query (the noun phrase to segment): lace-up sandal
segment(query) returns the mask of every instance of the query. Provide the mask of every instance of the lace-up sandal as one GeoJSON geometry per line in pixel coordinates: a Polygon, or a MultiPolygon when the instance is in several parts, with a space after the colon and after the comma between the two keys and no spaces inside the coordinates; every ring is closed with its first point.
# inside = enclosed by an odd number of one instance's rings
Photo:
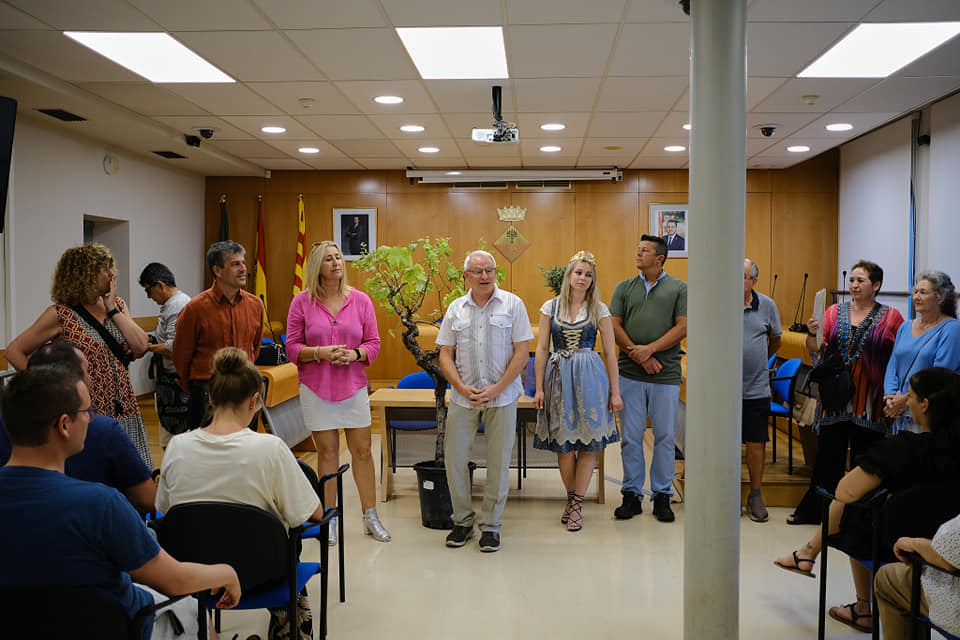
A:
{"type": "Polygon", "coordinates": [[[572,491],[567,491],[567,500],[562,516],[560,520],[562,524],[567,524],[568,522],[571,508],[571,504],[573,497],[576,494],[572,491]]]}
{"type": "Polygon", "coordinates": [[[856,630],[861,632],[870,633],[873,629],[873,618],[871,613],[862,614],[858,614],[855,609],[856,605],[861,602],[869,604],[868,600],[858,598],[857,602],[835,607],[831,607],[828,612],[831,618],[856,630]],[[843,611],[848,611],[850,616],[849,619],[843,615],[843,611]],[[862,619],[866,619],[869,623],[864,623],[858,622],[862,619]]]}
{"type": "Polygon", "coordinates": [[[574,493],[570,502],[570,507],[567,525],[567,530],[570,532],[579,532],[582,528],[582,515],[581,511],[583,499],[584,496],[574,493]]]}

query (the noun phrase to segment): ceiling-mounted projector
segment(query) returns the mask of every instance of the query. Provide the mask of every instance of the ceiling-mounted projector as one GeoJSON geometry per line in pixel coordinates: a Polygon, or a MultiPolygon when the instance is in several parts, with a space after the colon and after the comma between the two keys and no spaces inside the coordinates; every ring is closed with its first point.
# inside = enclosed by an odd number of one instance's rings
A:
{"type": "Polygon", "coordinates": [[[492,86],[492,108],[494,120],[492,127],[488,129],[482,128],[474,128],[472,131],[472,141],[482,143],[519,143],[519,131],[514,123],[508,123],[503,120],[501,113],[501,86],[492,86]]]}

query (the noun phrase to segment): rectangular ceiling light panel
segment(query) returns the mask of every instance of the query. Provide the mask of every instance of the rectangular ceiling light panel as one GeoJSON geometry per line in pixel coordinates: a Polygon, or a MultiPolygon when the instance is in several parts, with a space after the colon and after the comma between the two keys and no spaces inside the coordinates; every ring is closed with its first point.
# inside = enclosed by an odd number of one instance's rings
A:
{"type": "Polygon", "coordinates": [[[854,78],[885,78],[954,37],[960,32],[960,22],[928,22],[924,23],[879,23],[861,24],[805,69],[799,73],[797,77],[854,78]]]}
{"type": "Polygon", "coordinates": [[[231,83],[235,81],[166,33],[129,33],[75,32],[67,31],[65,35],[135,73],[155,83],[231,83]]]}
{"type": "Polygon", "coordinates": [[[509,78],[508,73],[502,27],[438,27],[396,28],[398,35],[423,79],[494,79],[509,78]]]}

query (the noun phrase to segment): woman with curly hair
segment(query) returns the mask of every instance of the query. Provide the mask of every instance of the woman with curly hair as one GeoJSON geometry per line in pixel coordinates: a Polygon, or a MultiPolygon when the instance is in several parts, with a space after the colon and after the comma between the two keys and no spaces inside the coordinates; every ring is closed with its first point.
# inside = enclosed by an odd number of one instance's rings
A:
{"type": "Polygon", "coordinates": [[[15,369],[24,371],[30,354],[47,342],[59,338],[74,345],[83,352],[89,362],[91,396],[97,412],[117,420],[127,431],[147,465],[153,469],[153,463],[141,413],[135,397],[127,368],[128,362],[144,354],[148,345],[147,335],[133,320],[123,300],[117,296],[117,272],[114,259],[109,249],[101,244],[92,242],[65,250],[55,269],[51,294],[54,304],[46,309],[35,323],[9,343],[5,356],[15,369]]]}

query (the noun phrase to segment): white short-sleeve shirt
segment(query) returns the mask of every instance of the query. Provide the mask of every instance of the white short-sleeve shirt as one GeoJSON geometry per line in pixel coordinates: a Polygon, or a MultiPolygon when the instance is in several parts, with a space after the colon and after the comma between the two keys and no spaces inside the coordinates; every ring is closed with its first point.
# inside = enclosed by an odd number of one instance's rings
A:
{"type": "MultiPolygon", "coordinates": [[[[523,301],[518,296],[495,287],[494,292],[489,301],[481,308],[474,303],[470,293],[457,299],[450,304],[445,315],[436,340],[437,345],[455,347],[455,361],[459,375],[465,384],[479,388],[494,384],[502,378],[513,355],[513,343],[533,340],[533,334],[523,301]]],[[[505,406],[517,401],[523,392],[519,374],[504,391],[491,402],[490,406],[505,406]]],[[[470,401],[451,388],[451,401],[461,406],[470,407],[470,401]]]]}
{"type": "MultiPolygon", "coordinates": [[[[540,309],[540,313],[552,318],[553,305],[556,298],[552,298],[543,303],[540,309]]],[[[598,320],[606,318],[611,316],[608,307],[602,301],[598,301],[599,308],[598,311],[598,320]]],[[[582,304],[573,325],[579,323],[587,319],[588,313],[586,305],[582,304]]],[[[569,318],[561,318],[562,320],[569,321],[569,318]]]]}
{"type": "MultiPolygon", "coordinates": [[[[960,579],[942,572],[925,568],[922,577],[923,590],[928,600],[930,620],[951,634],[955,635],[960,634],[960,608],[957,603],[960,599],[960,579]]],[[[932,548],[953,567],[960,567],[960,515],[941,525],[932,539],[932,548]]]]}

